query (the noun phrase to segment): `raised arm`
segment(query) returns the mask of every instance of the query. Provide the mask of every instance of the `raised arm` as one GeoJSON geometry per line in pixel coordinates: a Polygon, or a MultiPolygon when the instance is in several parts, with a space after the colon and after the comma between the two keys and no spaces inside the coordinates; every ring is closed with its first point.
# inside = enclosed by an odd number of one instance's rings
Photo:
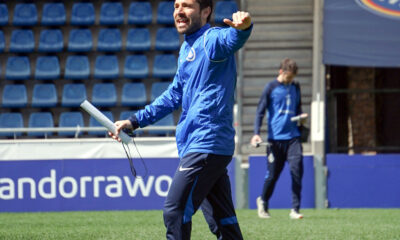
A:
{"type": "Polygon", "coordinates": [[[210,60],[219,61],[226,59],[229,56],[233,54],[243,46],[251,34],[252,28],[251,18],[249,12],[243,12],[239,11],[232,15],[233,21],[224,18],[224,22],[231,27],[223,28],[211,28],[205,36],[205,46],[209,56],[210,60]]]}

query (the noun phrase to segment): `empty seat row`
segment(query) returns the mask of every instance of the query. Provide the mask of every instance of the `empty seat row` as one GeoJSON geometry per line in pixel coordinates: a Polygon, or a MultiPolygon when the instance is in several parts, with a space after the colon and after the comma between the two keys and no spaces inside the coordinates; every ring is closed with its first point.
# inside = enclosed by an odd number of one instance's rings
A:
{"type": "MultiPolygon", "coordinates": [[[[134,29],[129,29],[127,34],[126,41],[124,45],[126,50],[131,51],[148,51],[151,47],[150,31],[146,28],[136,28],[134,29]]],[[[88,29],[74,29],[70,31],[67,51],[76,52],[87,52],[93,50],[93,39],[91,31],[88,29]]],[[[101,29],[98,37],[97,50],[102,51],[118,51],[122,49],[122,43],[121,34],[119,29],[101,29]]],[[[162,35],[163,31],[168,31],[168,34],[172,41],[173,42],[178,44],[165,50],[176,50],[179,46],[179,37],[175,30],[169,28],[165,30],[158,30],[156,37],[156,49],[158,50],[158,46],[164,42],[169,40],[162,35]]]]}
{"type": "MultiPolygon", "coordinates": [[[[40,56],[36,58],[35,73],[33,78],[40,80],[55,80],[61,78],[59,60],[57,56],[40,56]]],[[[94,78],[101,79],[113,79],[118,78],[120,74],[119,61],[117,56],[113,55],[102,55],[96,57],[94,65],[94,78]]],[[[76,79],[80,80],[89,78],[90,74],[90,64],[88,56],[75,55],[66,57],[64,79],[76,79]]],[[[6,65],[5,78],[8,80],[26,80],[31,78],[30,58],[26,56],[12,56],[7,59],[6,65]]],[[[131,79],[141,79],[149,76],[148,60],[146,55],[127,55],[124,60],[123,77],[131,79]]],[[[175,55],[171,54],[161,54],[154,57],[152,76],[156,78],[170,78],[174,76],[177,68],[177,60],[175,55]]]]}
{"type": "MultiPolygon", "coordinates": [[[[15,85],[5,85],[3,89],[2,102],[2,107],[15,108],[26,107],[28,102],[27,97],[27,93],[25,85],[17,84],[15,85]]],[[[33,89],[32,100],[31,102],[33,107],[53,107],[57,105],[57,98],[56,89],[54,84],[36,84],[33,89]]]]}
{"type": "MultiPolygon", "coordinates": [[[[71,13],[70,24],[75,25],[85,26],[94,24],[96,18],[95,9],[93,3],[87,2],[73,3],[71,13]]],[[[16,26],[30,26],[38,24],[38,12],[35,3],[20,3],[15,5],[14,11],[14,15],[12,23],[16,26]]],[[[116,25],[124,23],[124,10],[122,2],[105,2],[101,5],[99,21],[101,25],[116,25]]],[[[144,25],[152,23],[153,16],[151,2],[132,2],[129,7],[127,19],[129,24],[144,25]]],[[[59,25],[65,25],[66,21],[66,11],[63,3],[45,3],[43,7],[41,19],[41,24],[50,26],[59,25]]],[[[222,0],[216,2],[215,9],[215,14],[214,21],[217,23],[222,23],[224,18],[231,18],[232,13],[237,11],[238,7],[235,1],[227,1],[222,0]]],[[[174,10],[174,1],[162,1],[158,4],[157,11],[157,18],[156,20],[158,24],[174,24],[173,14],[174,10]]],[[[0,25],[6,25],[9,20],[9,16],[8,9],[6,4],[0,4],[0,25]]]]}
{"type": "MultiPolygon", "coordinates": [[[[25,56],[15,57],[16,56],[7,58],[6,69],[6,79],[13,80],[23,80],[31,78],[31,71],[29,58],[25,56]]],[[[36,59],[35,79],[40,79],[46,80],[51,79],[55,79],[59,78],[60,74],[60,67],[58,58],[55,56],[41,56],[36,59]]]]}
{"type": "MultiPolygon", "coordinates": [[[[55,127],[53,116],[51,112],[36,112],[30,114],[28,126],[30,128],[51,128],[55,127]]],[[[66,128],[69,127],[84,127],[84,120],[82,112],[62,112],[59,117],[59,122],[58,127],[66,128]]],[[[24,123],[22,113],[0,113],[0,128],[24,128],[24,123]]],[[[155,126],[173,126],[175,125],[172,114],[171,113],[153,125],[155,126]]],[[[46,135],[48,136],[52,136],[53,132],[39,131],[41,132],[28,132],[28,136],[34,136],[41,137],[46,135]]],[[[169,130],[152,130],[148,132],[154,135],[173,134],[173,131],[169,130]]],[[[127,119],[136,112],[134,111],[122,111],[120,114],[119,119],[127,119]]],[[[11,132],[0,132],[0,136],[5,136],[9,137],[18,136],[22,136],[22,132],[11,132]]],[[[101,127],[101,124],[97,120],[90,116],[89,123],[89,127],[101,127]]],[[[57,134],[60,136],[75,136],[75,131],[61,131],[57,134]]],[[[105,136],[106,131],[89,131],[88,134],[98,136],[105,136]]],[[[103,111],[103,114],[112,121],[115,120],[111,111],[103,111]]],[[[136,133],[141,134],[142,130],[137,130],[136,133]]],[[[82,135],[81,131],[79,134],[82,135]]]]}
{"type": "MultiPolygon", "coordinates": [[[[92,2],[81,2],[72,4],[70,24],[84,26],[95,24],[96,17],[95,8],[92,2]]],[[[33,3],[20,3],[15,5],[12,24],[16,26],[32,26],[38,24],[38,13],[36,5],[33,3]]],[[[115,25],[124,23],[124,8],[122,2],[105,2],[101,4],[99,19],[100,24],[105,25],[115,25]]],[[[129,7],[127,19],[129,24],[135,24],[139,25],[150,24],[153,18],[151,2],[132,2],[129,7]]],[[[50,26],[66,24],[66,11],[63,3],[45,3],[43,7],[41,19],[41,24],[50,26]]],[[[173,11],[174,11],[173,2],[160,2],[158,6],[157,19],[157,23],[162,24],[173,24],[174,22],[172,15],[173,11]]],[[[8,23],[9,19],[8,9],[6,4],[0,4],[0,25],[4,25],[8,23]]]]}
{"type": "MultiPolygon", "coordinates": [[[[151,46],[151,41],[149,29],[143,28],[129,29],[127,35],[125,44],[122,39],[121,30],[117,28],[103,28],[98,32],[97,46],[95,50],[106,52],[113,52],[120,51],[124,48],[129,51],[149,51],[151,46]]],[[[34,51],[35,47],[35,40],[33,31],[29,29],[17,29],[12,31],[9,48],[9,52],[22,53],[29,53],[34,51]]],[[[37,50],[40,52],[60,52],[64,50],[64,38],[61,29],[47,29],[41,31],[37,50]]],[[[91,29],[72,29],[69,33],[69,39],[67,45],[67,50],[71,52],[87,52],[93,50],[93,39],[91,29]]],[[[180,40],[179,35],[175,28],[169,27],[167,28],[159,28],[156,33],[155,44],[155,49],[162,51],[174,51],[179,49],[180,40]]],[[[6,48],[5,43],[4,33],[0,30],[0,52],[6,48]]]]}
{"type": "MultiPolygon", "coordinates": [[[[145,85],[142,83],[125,83],[122,88],[121,97],[121,101],[120,102],[122,106],[137,107],[143,107],[147,102],[147,98],[145,85]]],[[[10,84],[4,86],[2,98],[2,108],[16,108],[27,107],[28,101],[26,86],[21,84],[10,84]]],[[[35,84],[33,90],[31,104],[32,107],[40,107],[44,108],[57,106],[58,102],[57,90],[54,84],[35,84]]],[[[96,106],[101,107],[112,107],[117,105],[117,95],[116,86],[112,83],[98,83],[93,85],[91,102],[96,106]]],[[[84,84],[65,84],[63,87],[61,106],[66,107],[79,107],[82,102],[87,98],[87,92],[84,84]]],[[[152,85],[151,94],[151,102],[169,87],[170,82],[157,82],[152,85]]]]}

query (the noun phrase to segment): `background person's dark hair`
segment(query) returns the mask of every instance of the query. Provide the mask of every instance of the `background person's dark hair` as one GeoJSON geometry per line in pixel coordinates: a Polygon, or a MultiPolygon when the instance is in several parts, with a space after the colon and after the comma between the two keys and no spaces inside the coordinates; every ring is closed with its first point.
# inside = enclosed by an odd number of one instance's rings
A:
{"type": "Polygon", "coordinates": [[[284,58],[286,59],[283,59],[280,65],[280,69],[284,71],[285,72],[290,72],[294,74],[297,74],[298,68],[297,63],[293,60],[288,58],[284,58]]]}
{"type": "Polygon", "coordinates": [[[208,7],[212,8],[211,9],[211,11],[207,19],[207,22],[210,22],[210,19],[213,12],[213,1],[211,0],[195,0],[199,3],[200,7],[200,11],[208,7]]]}

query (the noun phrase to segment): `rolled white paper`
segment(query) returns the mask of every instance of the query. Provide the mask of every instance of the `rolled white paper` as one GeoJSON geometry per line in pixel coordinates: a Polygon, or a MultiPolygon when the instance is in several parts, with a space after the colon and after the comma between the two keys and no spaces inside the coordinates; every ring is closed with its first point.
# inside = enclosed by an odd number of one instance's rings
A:
{"type": "Polygon", "coordinates": [[[291,118],[291,120],[292,122],[299,121],[302,119],[304,119],[308,117],[309,116],[298,115],[291,118]]]}
{"type": "MultiPolygon", "coordinates": [[[[82,108],[98,121],[98,122],[114,134],[116,134],[116,128],[113,122],[109,119],[95,107],[89,102],[86,99],[85,101],[81,103],[80,107],[82,108]]],[[[131,138],[124,132],[120,130],[119,136],[121,139],[125,144],[129,144],[131,142],[131,138]]]]}

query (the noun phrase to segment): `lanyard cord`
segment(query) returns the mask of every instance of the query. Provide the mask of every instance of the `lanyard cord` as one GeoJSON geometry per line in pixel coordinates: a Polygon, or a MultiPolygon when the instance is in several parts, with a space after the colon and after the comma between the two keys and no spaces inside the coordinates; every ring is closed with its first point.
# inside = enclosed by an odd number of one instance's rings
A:
{"type": "Polygon", "coordinates": [[[137,176],[137,172],[134,166],[132,157],[131,157],[129,145],[124,143],[122,143],[123,148],[125,152],[130,164],[130,168],[132,175],[136,178],[144,178],[147,176],[148,172],[147,166],[146,165],[138,149],[135,141],[134,138],[132,138],[135,148],[143,165],[145,170],[145,174],[143,177],[139,177],[137,176]],[[126,149],[125,147],[126,144],[126,149]]]}

